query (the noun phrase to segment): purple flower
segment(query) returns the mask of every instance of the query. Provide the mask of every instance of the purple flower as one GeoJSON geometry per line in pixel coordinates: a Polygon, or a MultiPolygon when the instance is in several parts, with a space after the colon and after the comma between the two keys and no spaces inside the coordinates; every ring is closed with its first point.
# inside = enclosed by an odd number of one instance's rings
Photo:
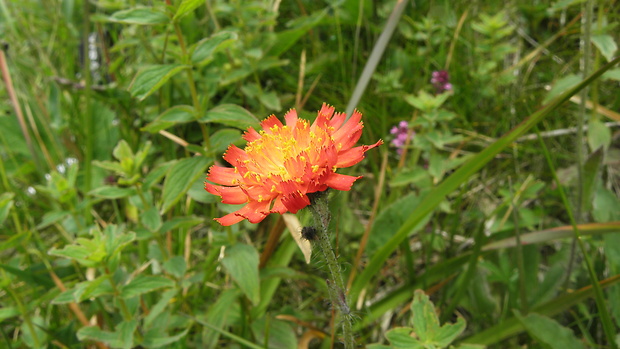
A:
{"type": "Polygon", "coordinates": [[[452,90],[452,85],[449,81],[449,75],[447,71],[443,70],[439,71],[433,71],[432,74],[431,82],[435,88],[437,93],[443,93],[443,92],[452,90]]]}
{"type": "MultiPolygon", "coordinates": [[[[395,136],[391,141],[391,144],[395,147],[399,149],[397,151],[399,155],[402,153],[402,149],[406,143],[408,138],[410,137],[409,132],[408,121],[402,121],[396,126],[392,127],[390,133],[395,136]]],[[[412,134],[413,136],[413,131],[412,134]]]]}

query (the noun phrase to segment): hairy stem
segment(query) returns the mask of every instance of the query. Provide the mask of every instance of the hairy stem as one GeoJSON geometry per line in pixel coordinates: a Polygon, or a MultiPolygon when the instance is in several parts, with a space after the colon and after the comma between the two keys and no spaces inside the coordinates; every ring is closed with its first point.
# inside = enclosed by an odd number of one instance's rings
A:
{"type": "Polygon", "coordinates": [[[320,251],[328,267],[330,275],[330,279],[328,279],[328,288],[331,304],[337,307],[342,316],[343,336],[344,345],[347,349],[355,347],[352,328],[352,321],[351,312],[348,304],[341,269],[338,263],[336,255],[330,241],[330,237],[328,233],[329,223],[331,218],[327,200],[326,193],[319,193],[311,198],[312,203],[309,207],[313,215],[317,229],[317,237],[313,240],[314,244],[320,251]]]}

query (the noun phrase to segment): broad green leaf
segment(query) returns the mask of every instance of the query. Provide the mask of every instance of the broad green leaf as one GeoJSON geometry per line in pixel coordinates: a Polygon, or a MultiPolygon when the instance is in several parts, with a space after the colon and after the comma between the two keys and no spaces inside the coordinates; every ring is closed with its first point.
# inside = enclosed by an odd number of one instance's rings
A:
{"type": "Polygon", "coordinates": [[[105,331],[96,326],[91,326],[83,327],[77,332],[77,336],[80,341],[91,340],[108,344],[110,347],[115,348],[128,349],[133,347],[133,335],[138,325],[138,320],[132,319],[134,320],[124,321],[117,325],[114,332],[105,331]]]}
{"type": "Polygon", "coordinates": [[[259,122],[257,118],[245,109],[237,105],[229,104],[222,104],[206,112],[206,115],[200,119],[201,122],[212,123],[218,123],[244,130],[249,127],[258,128],[259,126],[259,122]]]}
{"type": "Polygon", "coordinates": [[[66,245],[63,249],[59,250],[54,248],[48,252],[51,255],[59,256],[75,260],[86,267],[94,267],[99,265],[106,256],[105,246],[101,242],[100,237],[94,237],[93,239],[77,238],[75,243],[71,245],[66,245]]]}
{"type": "Polygon", "coordinates": [[[612,36],[607,34],[603,34],[601,35],[592,35],[591,38],[593,44],[598,48],[601,53],[606,59],[608,62],[612,60],[618,48],[617,44],[612,36]]]}
{"type": "Polygon", "coordinates": [[[620,69],[612,69],[603,74],[602,78],[607,79],[609,79],[613,80],[620,81],[620,69]]]}
{"type": "Polygon", "coordinates": [[[120,293],[122,298],[127,299],[162,288],[173,287],[174,285],[174,281],[170,279],[160,276],[152,276],[140,275],[121,288],[120,293]]]}
{"type": "Polygon", "coordinates": [[[519,137],[543,119],[578,92],[620,61],[620,57],[618,57],[575,86],[554,99],[545,107],[532,114],[511,131],[493,143],[471,158],[437,186],[428,192],[422,200],[424,204],[417,207],[411,213],[405,222],[389,241],[380,248],[372,257],[364,269],[354,281],[350,291],[350,298],[356,302],[361,292],[384,265],[384,263],[400,244],[427,215],[433,212],[438,205],[451,193],[494,158],[497,154],[510,145],[519,137]]]}
{"type": "Polygon", "coordinates": [[[158,183],[166,174],[169,170],[176,162],[176,160],[172,160],[161,164],[157,167],[149,172],[149,174],[144,178],[143,185],[143,191],[148,191],[153,185],[158,183]]]}
{"type": "Polygon", "coordinates": [[[298,348],[296,335],[291,326],[286,322],[271,318],[268,319],[264,317],[252,322],[251,328],[257,343],[266,343],[270,349],[283,349],[298,348]],[[264,337],[268,334],[268,339],[264,337]]]}
{"type": "Polygon", "coordinates": [[[455,324],[446,324],[441,326],[435,310],[434,305],[430,302],[429,298],[422,290],[417,290],[414,294],[414,299],[411,306],[412,316],[412,322],[416,335],[423,344],[429,346],[436,346],[440,348],[444,348],[451,344],[463,331],[466,325],[463,318],[459,318],[455,324]]]}
{"type": "Polygon", "coordinates": [[[178,64],[169,64],[167,65],[154,65],[144,69],[138,73],[129,87],[130,94],[140,100],[143,100],[157,90],[172,77],[184,69],[190,68],[190,66],[178,64]]]}
{"type": "Polygon", "coordinates": [[[175,125],[189,122],[197,120],[196,119],[195,111],[193,107],[185,105],[179,105],[168,109],[162,113],[154,120],[142,128],[140,130],[152,133],[156,133],[160,131],[171,127],[175,125]]]}
{"type": "Polygon", "coordinates": [[[259,263],[259,255],[255,248],[249,245],[243,244],[236,244],[226,250],[225,256],[221,262],[241,290],[254,305],[257,305],[260,299],[260,294],[259,271],[258,267],[259,263]]]}
{"type": "Polygon", "coordinates": [[[271,110],[278,111],[280,111],[282,108],[279,97],[278,96],[275,92],[271,91],[272,92],[264,92],[260,94],[258,98],[261,103],[262,104],[267,108],[271,110]]]}
{"type": "Polygon", "coordinates": [[[163,266],[166,271],[174,276],[179,279],[184,276],[187,269],[187,265],[185,259],[181,256],[175,256],[166,261],[163,266]]]}
{"type": "Polygon", "coordinates": [[[412,328],[403,327],[401,328],[395,328],[386,332],[385,336],[390,343],[390,348],[399,349],[404,349],[408,348],[413,349],[421,349],[425,348],[422,342],[418,340],[414,337],[414,333],[412,328]]]}
{"type": "Polygon", "coordinates": [[[19,280],[23,281],[29,285],[33,287],[37,287],[41,286],[47,289],[54,286],[53,282],[46,274],[42,274],[34,268],[30,267],[25,269],[13,267],[14,266],[4,264],[0,264],[0,268],[16,276],[19,280]]]}
{"type": "Polygon", "coordinates": [[[561,94],[577,85],[581,80],[581,78],[574,74],[570,74],[556,80],[551,89],[543,101],[544,104],[548,103],[551,100],[561,95],[561,94]]]}
{"type": "Polygon", "coordinates": [[[195,157],[186,158],[177,162],[169,171],[164,182],[162,197],[162,206],[160,210],[161,215],[165,213],[184,196],[192,184],[201,176],[205,176],[207,167],[212,161],[211,159],[204,157],[199,156],[195,157]]]}
{"type": "Polygon", "coordinates": [[[213,58],[213,54],[218,51],[229,46],[229,44],[239,39],[237,33],[229,31],[222,31],[213,35],[198,42],[194,47],[191,53],[191,62],[195,65],[203,65],[209,63],[213,58]]]}
{"type": "Polygon", "coordinates": [[[4,320],[20,315],[20,311],[16,307],[9,306],[0,308],[0,322],[4,322],[4,320]]]}
{"type": "Polygon", "coordinates": [[[309,16],[307,20],[302,22],[302,24],[297,28],[285,30],[277,33],[275,39],[274,43],[270,50],[268,51],[267,56],[273,56],[278,57],[290,48],[304,35],[314,27],[320,23],[323,17],[327,14],[328,10],[323,10],[309,16]]]}
{"type": "Polygon", "coordinates": [[[151,8],[143,7],[145,8],[135,8],[116,12],[109,17],[110,21],[128,24],[148,25],[163,24],[167,24],[170,20],[166,14],[151,8]]]}
{"type": "MultiPolygon", "coordinates": [[[[512,317],[477,333],[469,338],[464,339],[464,342],[472,344],[491,345],[499,342],[517,334],[526,329],[516,317],[512,317]]],[[[532,312],[547,316],[552,316],[561,312],[565,311],[575,305],[589,298],[593,297],[594,293],[592,286],[587,286],[571,293],[561,295],[546,303],[531,309],[532,312]]],[[[616,275],[600,282],[600,286],[603,288],[620,284],[620,275],[616,275]]]]}
{"type": "Polygon", "coordinates": [[[162,226],[159,230],[159,233],[163,233],[162,234],[174,229],[185,228],[193,227],[203,222],[204,222],[204,218],[199,217],[195,216],[187,216],[183,217],[174,217],[165,221],[162,226]]]}
{"type": "Polygon", "coordinates": [[[158,348],[166,346],[170,344],[178,342],[181,338],[185,337],[189,331],[189,328],[176,335],[170,336],[167,335],[165,330],[163,329],[154,328],[146,332],[142,341],[141,346],[148,348],[158,348]]]}
{"type": "Polygon", "coordinates": [[[170,289],[162,294],[161,298],[159,300],[155,305],[150,308],[149,314],[145,317],[144,322],[144,327],[148,329],[151,327],[151,323],[155,320],[170,303],[170,302],[177,293],[177,289],[170,289]]]}
{"type": "Polygon", "coordinates": [[[605,125],[602,121],[598,120],[593,120],[589,122],[587,134],[587,140],[591,151],[594,151],[602,147],[606,149],[610,146],[612,137],[611,129],[605,125]]]}
{"type": "Polygon", "coordinates": [[[43,229],[49,226],[62,220],[71,214],[70,212],[66,211],[52,211],[44,214],[42,220],[36,227],[37,230],[43,229]]]}
{"type": "MultiPolygon", "coordinates": [[[[416,207],[422,203],[421,198],[414,193],[412,193],[394,202],[381,211],[374,222],[369,235],[366,251],[369,255],[373,255],[375,251],[389,241],[407,219],[411,211],[416,207]]],[[[430,218],[429,214],[413,229],[417,229],[426,224],[430,218]]]]}
{"type": "Polygon", "coordinates": [[[215,132],[210,138],[212,150],[215,154],[223,153],[231,144],[242,141],[241,132],[237,129],[228,128],[224,128],[215,132]]]}
{"type": "Polygon", "coordinates": [[[178,19],[199,7],[199,6],[204,5],[204,1],[202,0],[183,0],[177,9],[177,10],[173,18],[173,20],[177,20],[178,19]]]}
{"type": "Polygon", "coordinates": [[[113,186],[101,186],[87,193],[92,196],[107,199],[116,199],[128,197],[135,195],[137,193],[135,188],[124,188],[113,186]]]}
{"type": "Polygon", "coordinates": [[[45,320],[41,316],[37,315],[30,315],[30,322],[23,321],[21,327],[21,333],[20,338],[27,347],[39,349],[39,348],[43,349],[48,347],[44,345],[47,341],[47,334],[45,330],[48,326],[45,320]],[[29,322],[32,326],[27,326],[29,322]]]}
{"type": "Polygon", "coordinates": [[[149,231],[153,232],[157,232],[161,228],[162,224],[162,219],[156,207],[152,207],[144,212],[141,216],[141,222],[149,231]]]}
{"type": "Polygon", "coordinates": [[[530,315],[524,316],[516,314],[517,318],[533,338],[552,349],[585,349],[585,346],[575,336],[573,332],[569,329],[560,325],[559,323],[548,317],[533,313],[528,314],[530,315]]]}
{"type": "Polygon", "coordinates": [[[10,210],[13,206],[13,203],[14,193],[8,192],[6,192],[0,195],[0,226],[2,226],[8,215],[10,210]]]}
{"type": "MultiPolygon", "coordinates": [[[[220,329],[225,328],[229,321],[238,306],[237,298],[239,297],[240,293],[237,288],[229,288],[231,289],[224,290],[213,304],[208,310],[206,316],[201,316],[198,320],[199,323],[205,322],[216,328],[220,329]]],[[[205,348],[215,348],[221,333],[210,329],[206,329],[203,338],[203,344],[205,348]]]]}

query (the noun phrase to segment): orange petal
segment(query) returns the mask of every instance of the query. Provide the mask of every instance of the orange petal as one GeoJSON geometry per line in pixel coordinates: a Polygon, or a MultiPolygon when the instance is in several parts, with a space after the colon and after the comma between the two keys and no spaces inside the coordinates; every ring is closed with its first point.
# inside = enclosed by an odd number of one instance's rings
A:
{"type": "Polygon", "coordinates": [[[240,180],[241,176],[237,173],[236,173],[234,168],[230,168],[213,165],[209,170],[207,178],[210,181],[218,184],[227,185],[234,185],[233,182],[235,180],[240,180]]]}
{"type": "Polygon", "coordinates": [[[220,187],[219,190],[222,199],[222,203],[229,204],[242,204],[248,202],[248,196],[238,187],[220,187]]]}
{"type": "Polygon", "coordinates": [[[259,202],[257,201],[252,201],[245,206],[241,209],[235,212],[235,214],[242,217],[247,219],[251,223],[258,223],[264,219],[269,213],[270,201],[259,202]]]}
{"type": "Polygon", "coordinates": [[[314,122],[311,126],[310,130],[314,132],[317,128],[319,128],[326,129],[327,127],[328,122],[331,118],[334,113],[335,109],[333,106],[330,106],[324,103],[321,109],[318,113],[317,117],[314,122]]]}
{"type": "Polygon", "coordinates": [[[296,122],[297,124],[298,117],[297,113],[295,109],[291,109],[286,113],[284,117],[285,119],[286,125],[293,129],[296,127],[296,122]]]}
{"type": "Polygon", "coordinates": [[[265,133],[271,134],[271,128],[274,126],[282,127],[283,125],[280,121],[276,116],[272,114],[267,118],[261,122],[261,126],[262,126],[265,133]]]}
{"type": "Polygon", "coordinates": [[[223,157],[225,161],[234,166],[238,166],[239,164],[243,164],[243,160],[249,159],[247,153],[243,150],[234,145],[230,145],[225,154],[223,157]]]}
{"type": "Polygon", "coordinates": [[[226,215],[220,218],[214,218],[214,220],[221,224],[223,226],[229,226],[237,223],[243,220],[245,218],[238,215],[234,212],[226,215]]]}
{"type": "Polygon", "coordinates": [[[282,202],[282,198],[283,197],[279,196],[274,200],[274,202],[273,206],[270,211],[272,213],[278,213],[282,214],[287,212],[287,208],[286,207],[282,202]]]}
{"type": "Polygon", "coordinates": [[[282,204],[292,213],[297,213],[301,209],[309,205],[310,203],[309,198],[304,194],[298,191],[299,192],[293,192],[289,194],[282,197],[282,204]]]}
{"type": "Polygon", "coordinates": [[[331,127],[332,127],[337,130],[338,129],[339,129],[345,120],[346,118],[346,113],[342,112],[343,113],[335,113],[332,119],[330,120],[329,125],[331,127]]]}
{"type": "Polygon", "coordinates": [[[337,173],[333,173],[325,179],[324,183],[328,186],[332,188],[337,190],[348,191],[356,180],[363,176],[358,176],[358,177],[339,174],[337,173]]]}
{"type": "Polygon", "coordinates": [[[260,134],[255,130],[251,127],[249,127],[247,131],[244,133],[243,137],[246,141],[251,142],[261,138],[260,134]]]}
{"type": "Polygon", "coordinates": [[[339,168],[349,167],[354,165],[358,163],[364,159],[364,153],[369,150],[383,144],[383,140],[379,140],[379,141],[372,145],[363,145],[358,147],[352,148],[339,152],[338,157],[338,161],[335,165],[339,168]]]}

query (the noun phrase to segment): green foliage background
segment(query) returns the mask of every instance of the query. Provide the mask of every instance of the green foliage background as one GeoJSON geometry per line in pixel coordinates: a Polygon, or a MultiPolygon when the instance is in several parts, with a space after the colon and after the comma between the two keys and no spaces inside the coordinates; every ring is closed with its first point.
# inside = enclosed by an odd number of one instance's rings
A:
{"type": "MultiPolygon", "coordinates": [[[[236,210],[202,189],[207,167],[218,162],[229,144],[243,145],[242,132],[274,112],[279,118],[292,107],[310,121],[325,101],[340,111],[359,109],[364,115],[363,145],[384,139],[386,144],[367,153],[365,161],[341,173],[365,175],[349,192],[330,193],[333,238],[345,273],[358,345],[375,348],[510,347],[555,348],[618,347],[620,319],[620,107],[618,54],[618,4],[613,1],[325,1],[248,1],[0,0],[1,83],[0,93],[0,346],[9,348],[156,347],[187,348],[319,348],[340,347],[338,319],[328,302],[324,266],[314,257],[308,265],[295,239],[301,231],[275,214],[256,225],[244,222],[226,228],[211,219],[236,210]],[[391,127],[407,120],[413,136],[400,153],[392,144],[391,127]],[[431,85],[432,72],[447,70],[453,89],[442,93],[431,85]]],[[[310,215],[304,210],[291,219],[310,225],[310,215]]]]}

